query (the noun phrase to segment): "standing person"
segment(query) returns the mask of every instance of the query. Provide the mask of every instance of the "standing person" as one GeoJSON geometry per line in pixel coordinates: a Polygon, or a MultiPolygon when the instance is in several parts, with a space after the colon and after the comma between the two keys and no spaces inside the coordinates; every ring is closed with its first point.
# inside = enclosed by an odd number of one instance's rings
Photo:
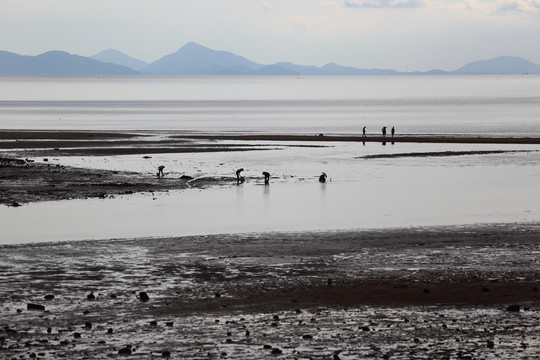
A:
{"type": "Polygon", "coordinates": [[[242,171],[245,171],[243,170],[245,169],[241,168],[237,170],[236,169],[237,183],[238,184],[243,183],[244,181],[244,177],[240,175],[242,171]]]}
{"type": "Polygon", "coordinates": [[[325,183],[327,178],[327,174],[323,172],[322,173],[319,177],[319,182],[324,183],[325,183]]]}
{"type": "Polygon", "coordinates": [[[362,132],[364,138],[366,135],[366,126],[364,126],[363,129],[363,134],[362,132]]]}
{"type": "Polygon", "coordinates": [[[158,166],[158,171],[157,176],[159,179],[160,175],[162,177],[164,176],[163,169],[164,171],[164,167],[165,166],[162,165],[158,166]]]}
{"type": "Polygon", "coordinates": [[[391,135],[393,138],[395,133],[395,129],[393,126],[391,129],[391,135]]]}
{"type": "Polygon", "coordinates": [[[264,179],[265,185],[269,185],[270,173],[269,173],[265,171],[265,172],[262,173],[264,177],[264,179]]]}
{"type": "Polygon", "coordinates": [[[382,129],[382,135],[385,136],[386,136],[386,131],[387,127],[385,125],[382,129]]]}

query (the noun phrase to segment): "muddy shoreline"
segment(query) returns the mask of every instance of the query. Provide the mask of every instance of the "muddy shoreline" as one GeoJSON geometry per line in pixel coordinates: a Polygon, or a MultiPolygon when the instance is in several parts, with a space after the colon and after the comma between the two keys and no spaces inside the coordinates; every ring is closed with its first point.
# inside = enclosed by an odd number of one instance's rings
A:
{"type": "Polygon", "coordinates": [[[540,267],[538,263],[540,224],[403,229],[351,232],[236,234],[176,238],[90,241],[1,246],[0,357],[11,358],[76,359],[104,357],[218,359],[286,358],[313,359],[402,358],[462,359],[467,358],[532,359],[538,353],[540,320],[540,267]],[[28,310],[28,304],[43,305],[45,310],[28,310]]]}

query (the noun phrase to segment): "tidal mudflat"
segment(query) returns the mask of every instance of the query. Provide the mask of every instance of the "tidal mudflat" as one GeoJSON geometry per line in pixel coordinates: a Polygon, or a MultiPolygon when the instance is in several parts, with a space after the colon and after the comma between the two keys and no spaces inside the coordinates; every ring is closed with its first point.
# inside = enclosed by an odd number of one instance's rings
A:
{"type": "Polygon", "coordinates": [[[164,239],[142,239],[119,241],[89,241],[3,246],[0,259],[2,276],[0,355],[5,358],[84,358],[128,356],[141,359],[165,357],[203,359],[215,358],[380,359],[467,359],[536,358],[539,348],[540,296],[539,229],[537,224],[388,230],[359,232],[289,233],[200,236],[164,239]]]}
{"type": "Polygon", "coordinates": [[[318,137],[286,139],[198,139],[151,134],[67,132],[21,132],[33,140],[26,144],[9,138],[14,132],[4,135],[1,186],[2,235],[0,250],[0,358],[76,359],[110,357],[214,359],[292,358],[303,359],[468,359],[535,358],[540,350],[538,337],[540,268],[538,261],[540,233],[538,221],[538,148],[534,143],[463,144],[400,144],[354,141],[327,141],[318,137]],[[234,169],[245,165],[248,181],[236,186],[234,169]],[[271,185],[264,186],[259,172],[272,168],[271,185]],[[155,166],[164,162],[169,173],[157,180],[155,166]],[[317,174],[326,170],[331,177],[325,185],[317,183],[317,174]],[[198,221],[182,215],[181,210],[195,213],[198,221]],[[193,235],[180,233],[193,224],[193,235]]]}

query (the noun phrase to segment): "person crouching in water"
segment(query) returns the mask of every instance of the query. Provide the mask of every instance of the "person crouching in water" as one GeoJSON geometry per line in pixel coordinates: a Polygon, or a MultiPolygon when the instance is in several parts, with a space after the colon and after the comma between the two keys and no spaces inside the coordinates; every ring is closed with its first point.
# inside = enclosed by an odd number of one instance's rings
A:
{"type": "Polygon", "coordinates": [[[327,176],[323,171],[322,173],[319,177],[319,182],[324,183],[326,182],[327,176]]]}
{"type": "Polygon", "coordinates": [[[262,173],[264,177],[264,181],[265,185],[269,185],[270,173],[269,173],[265,171],[265,172],[262,173]]]}
{"type": "Polygon", "coordinates": [[[158,166],[158,170],[157,177],[159,178],[164,176],[163,169],[164,171],[164,167],[165,166],[162,165],[158,166]]]}
{"type": "Polygon", "coordinates": [[[237,181],[237,185],[244,182],[245,180],[245,178],[244,177],[240,175],[242,171],[245,171],[243,170],[245,169],[241,168],[236,171],[237,181]]]}

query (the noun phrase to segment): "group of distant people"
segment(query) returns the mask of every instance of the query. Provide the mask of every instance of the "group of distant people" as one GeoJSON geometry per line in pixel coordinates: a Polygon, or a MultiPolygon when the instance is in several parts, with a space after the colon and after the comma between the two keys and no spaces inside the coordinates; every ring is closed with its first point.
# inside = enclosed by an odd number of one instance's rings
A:
{"type": "MultiPolygon", "coordinates": [[[[382,136],[385,137],[387,133],[387,126],[383,126],[381,132],[382,130],[382,136]]],[[[364,126],[362,132],[363,137],[367,136],[366,135],[366,126],[364,126]]],[[[395,127],[392,127],[391,130],[391,136],[394,137],[395,133],[395,127]]]]}
{"type": "MultiPolygon", "coordinates": [[[[244,183],[245,179],[246,178],[240,174],[245,170],[242,168],[238,168],[240,169],[236,170],[237,185],[244,183]]],[[[265,185],[269,185],[269,183],[271,175],[269,172],[265,171],[261,173],[264,177],[264,183],[265,185]]],[[[165,165],[161,165],[157,167],[158,171],[157,173],[157,177],[160,178],[164,177],[164,171],[165,165]]],[[[325,183],[327,179],[327,174],[323,172],[322,173],[317,180],[322,183],[325,183]]]]}
{"type": "MultiPolygon", "coordinates": [[[[237,184],[238,185],[244,182],[245,181],[245,177],[240,174],[245,170],[243,168],[239,168],[241,169],[236,170],[237,184]]],[[[269,185],[270,178],[271,174],[269,172],[265,171],[261,173],[264,177],[264,183],[265,185],[269,185]]],[[[323,182],[322,183],[326,182],[327,177],[327,173],[322,172],[322,173],[319,177],[319,182],[323,182]]]]}
{"type": "MultiPolygon", "coordinates": [[[[243,168],[239,168],[236,172],[237,186],[245,181],[245,177],[240,174],[245,170],[243,168]]],[[[262,174],[264,177],[264,184],[269,186],[270,177],[270,173],[266,171],[262,172],[262,174]]],[[[164,171],[165,166],[161,165],[158,168],[157,177],[160,178],[164,177],[164,171]]],[[[319,182],[324,183],[327,181],[327,173],[322,172],[318,179],[319,182]]],[[[383,126],[381,132],[382,130],[382,136],[385,137],[387,132],[387,126],[383,126]]],[[[362,132],[363,137],[367,136],[366,135],[366,126],[364,126],[362,132]]],[[[395,129],[393,126],[391,129],[391,136],[394,137],[395,133],[395,129]]]]}

